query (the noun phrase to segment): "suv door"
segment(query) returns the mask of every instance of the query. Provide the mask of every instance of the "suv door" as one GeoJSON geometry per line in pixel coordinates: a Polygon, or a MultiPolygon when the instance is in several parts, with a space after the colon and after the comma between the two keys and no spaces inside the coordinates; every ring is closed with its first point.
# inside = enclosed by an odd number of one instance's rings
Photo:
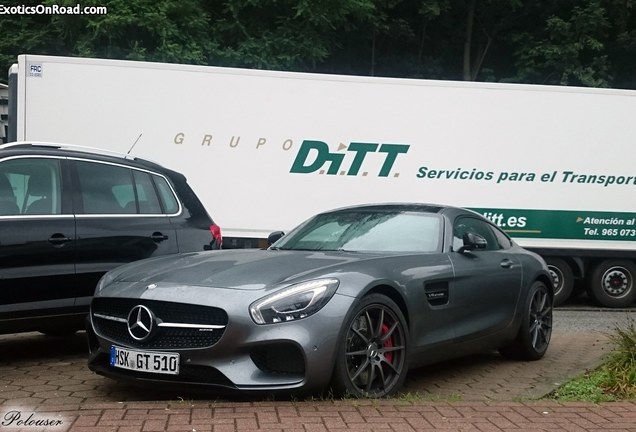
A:
{"type": "Polygon", "coordinates": [[[105,272],[125,263],[157,255],[172,254],[178,252],[176,234],[159,198],[152,173],[123,165],[77,158],[69,160],[77,188],[74,197],[74,205],[76,209],[77,250],[76,271],[78,279],[78,288],[76,305],[89,305],[96,285],[99,279],[105,272]]]}
{"type": "Polygon", "coordinates": [[[75,227],[69,192],[69,181],[64,168],[67,162],[64,158],[40,156],[18,156],[0,160],[0,331],[12,318],[11,331],[33,330],[36,324],[32,319],[37,316],[45,316],[51,313],[62,315],[70,312],[74,303],[75,271],[74,267],[75,227]]]}

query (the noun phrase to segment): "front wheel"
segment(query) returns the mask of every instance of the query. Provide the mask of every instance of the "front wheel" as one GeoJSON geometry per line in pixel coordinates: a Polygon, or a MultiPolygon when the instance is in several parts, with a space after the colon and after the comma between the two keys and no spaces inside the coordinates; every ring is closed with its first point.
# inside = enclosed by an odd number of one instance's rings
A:
{"type": "Polygon", "coordinates": [[[515,340],[511,343],[499,349],[500,353],[505,357],[523,360],[537,360],[543,357],[548,347],[551,338],[552,328],[553,301],[550,292],[544,283],[536,281],[531,287],[528,293],[523,311],[522,322],[515,340]]]}
{"type": "Polygon", "coordinates": [[[594,268],[588,281],[588,294],[602,306],[617,308],[630,306],[636,299],[636,288],[634,285],[634,279],[636,275],[636,265],[630,261],[624,260],[607,260],[602,262],[594,268]]]}
{"type": "Polygon", "coordinates": [[[372,294],[362,298],[347,316],[338,344],[337,356],[332,385],[336,393],[360,397],[380,398],[392,395],[402,387],[407,371],[408,341],[408,331],[403,314],[398,306],[389,298],[383,295],[372,294]]]}

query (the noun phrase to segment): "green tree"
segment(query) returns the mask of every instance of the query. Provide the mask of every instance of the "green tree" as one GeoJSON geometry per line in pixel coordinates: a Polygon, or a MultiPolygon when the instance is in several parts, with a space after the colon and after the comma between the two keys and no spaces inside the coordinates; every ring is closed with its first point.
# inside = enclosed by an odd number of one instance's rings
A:
{"type": "Polygon", "coordinates": [[[543,7],[539,12],[545,16],[544,24],[533,28],[527,28],[511,37],[515,48],[514,54],[517,71],[514,81],[542,83],[542,84],[575,85],[598,87],[607,87],[612,80],[610,60],[606,50],[607,37],[611,26],[609,22],[606,10],[599,0],[558,1],[558,7],[543,7]]]}
{"type": "Polygon", "coordinates": [[[439,65],[438,54],[444,51],[445,37],[438,38],[430,26],[450,9],[450,0],[426,0],[412,1],[390,0],[369,0],[371,13],[354,15],[339,28],[335,29],[331,42],[331,54],[325,63],[319,66],[319,70],[337,73],[422,78],[440,77],[443,72],[439,65]]]}
{"type": "MultiPolygon", "coordinates": [[[[21,53],[110,58],[271,69],[418,78],[491,81],[636,88],[636,0],[251,0],[183,0],[177,3],[170,0],[85,0],[82,5],[108,6],[108,15],[0,16],[0,66],[5,72],[21,53]]],[[[75,5],[77,0],[5,0],[5,5],[75,5]]],[[[3,72],[0,80],[7,81],[3,72]]]]}
{"type": "Polygon", "coordinates": [[[520,0],[492,0],[477,2],[477,0],[468,0],[455,3],[461,6],[460,10],[465,14],[466,20],[464,31],[462,74],[463,80],[470,81],[477,79],[493,44],[503,30],[509,30],[518,17],[517,12],[522,4],[520,0]]]}
{"type": "MultiPolygon", "coordinates": [[[[18,54],[40,54],[61,55],[68,54],[64,46],[59,43],[55,35],[55,30],[51,24],[50,16],[42,15],[2,15],[0,19],[0,65],[1,69],[0,80],[6,83],[8,68],[16,61],[18,54]]],[[[7,7],[16,5],[35,6],[40,4],[40,0],[26,0],[22,1],[9,1],[2,3],[7,7]]]]}
{"type": "MultiPolygon", "coordinates": [[[[208,20],[199,0],[183,0],[176,2],[169,0],[110,0],[85,2],[81,5],[104,5],[108,7],[108,15],[54,15],[50,21],[63,45],[68,48],[71,54],[81,56],[198,64],[206,64],[211,43],[207,32],[208,20]]],[[[77,4],[76,0],[45,0],[45,4],[77,4]]]]}
{"type": "Polygon", "coordinates": [[[605,44],[606,50],[609,60],[610,74],[614,79],[610,82],[610,86],[636,89],[636,63],[636,0],[608,0],[604,2],[607,16],[607,21],[611,24],[605,44]]]}
{"type": "Polygon", "coordinates": [[[373,10],[371,2],[367,0],[325,0],[320,2],[309,0],[227,0],[223,2],[213,2],[207,5],[207,10],[210,17],[210,36],[215,43],[209,57],[211,63],[230,66],[237,66],[291,70],[311,70],[330,56],[333,42],[334,32],[346,25],[352,17],[369,16],[373,10]]]}

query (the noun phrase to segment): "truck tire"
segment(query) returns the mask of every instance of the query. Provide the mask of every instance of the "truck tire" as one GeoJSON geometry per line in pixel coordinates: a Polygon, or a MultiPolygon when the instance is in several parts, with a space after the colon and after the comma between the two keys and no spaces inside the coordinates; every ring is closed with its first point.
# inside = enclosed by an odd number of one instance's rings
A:
{"type": "Polygon", "coordinates": [[[636,275],[636,266],[633,262],[626,260],[605,260],[596,266],[592,272],[587,287],[588,295],[601,305],[607,307],[618,308],[630,306],[636,299],[636,289],[634,279],[636,275]]]}
{"type": "Polygon", "coordinates": [[[574,286],[574,277],[572,269],[566,261],[560,258],[548,257],[544,259],[548,265],[548,269],[553,281],[554,295],[553,305],[558,306],[562,304],[571,297],[574,286]]]}

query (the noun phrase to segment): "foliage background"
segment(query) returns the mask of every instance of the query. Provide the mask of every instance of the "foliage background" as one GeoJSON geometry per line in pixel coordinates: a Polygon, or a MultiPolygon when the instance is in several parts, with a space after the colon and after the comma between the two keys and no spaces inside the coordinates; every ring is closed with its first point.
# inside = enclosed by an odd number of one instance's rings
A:
{"type": "MultiPolygon", "coordinates": [[[[84,0],[4,0],[3,5],[91,5],[108,7],[108,15],[69,16],[0,15],[0,68],[6,72],[18,55],[23,53],[140,60],[179,63],[330,73],[436,79],[489,81],[624,88],[636,89],[636,0],[242,0],[84,0]]],[[[6,83],[6,73],[1,73],[0,80],[6,83]]]]}

